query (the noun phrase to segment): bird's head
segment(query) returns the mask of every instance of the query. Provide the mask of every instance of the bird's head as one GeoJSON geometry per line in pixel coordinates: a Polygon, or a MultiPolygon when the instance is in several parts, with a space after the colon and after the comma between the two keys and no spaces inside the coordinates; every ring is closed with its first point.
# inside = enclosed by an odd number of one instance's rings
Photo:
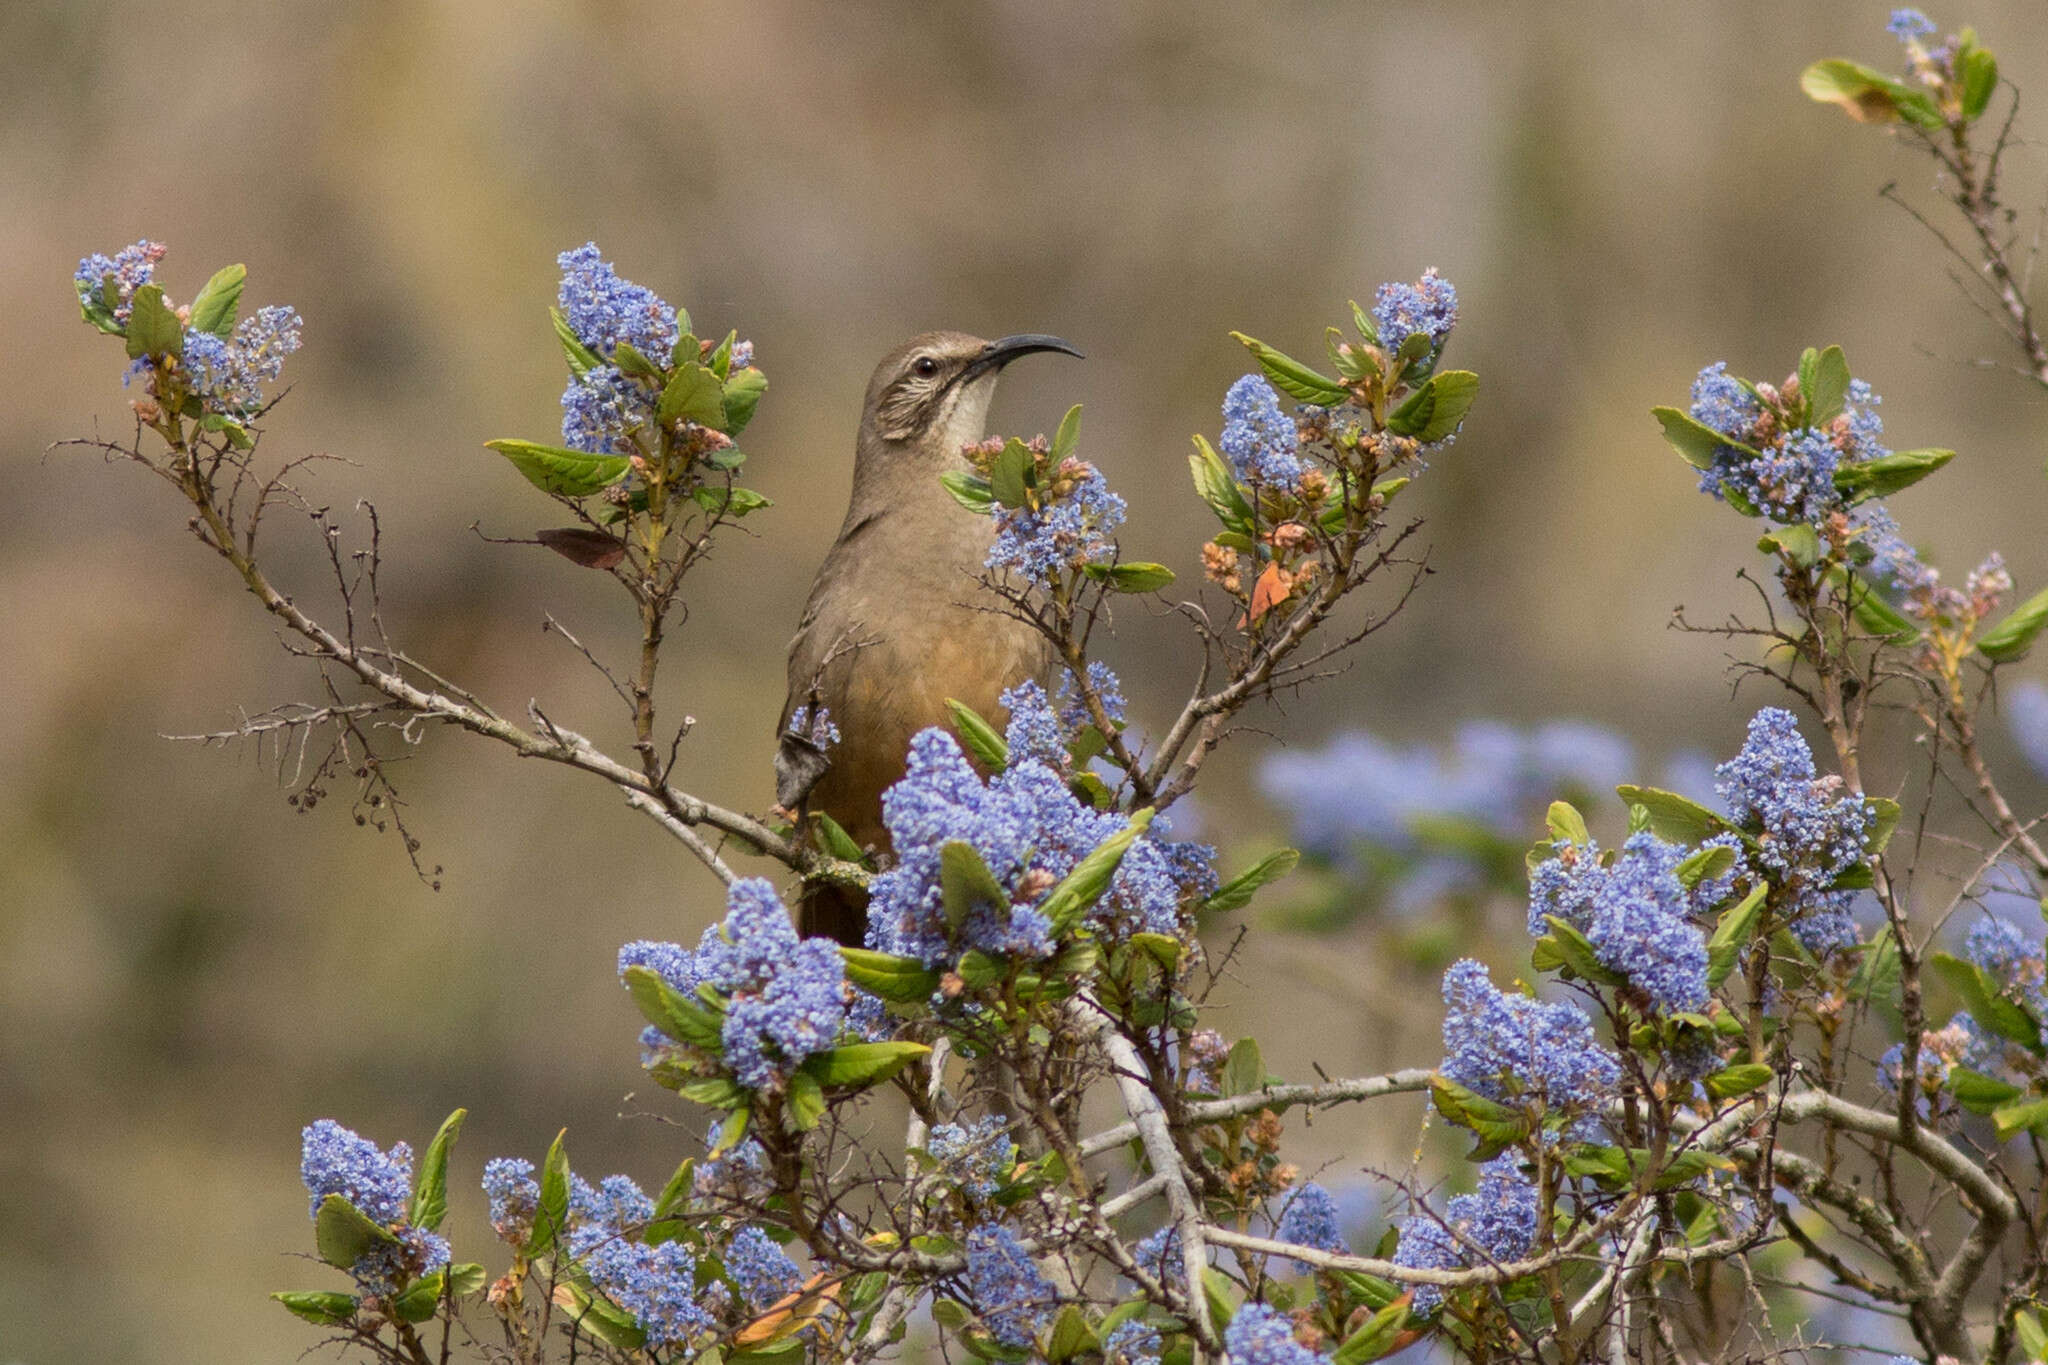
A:
{"type": "Polygon", "coordinates": [[[981,440],[998,375],[1009,362],[1033,352],[1056,351],[1079,357],[1082,352],[1060,338],[1042,334],[1017,334],[991,341],[959,332],[934,330],[906,341],[882,360],[871,379],[865,400],[863,436],[896,446],[910,445],[955,455],[961,446],[981,440]]]}

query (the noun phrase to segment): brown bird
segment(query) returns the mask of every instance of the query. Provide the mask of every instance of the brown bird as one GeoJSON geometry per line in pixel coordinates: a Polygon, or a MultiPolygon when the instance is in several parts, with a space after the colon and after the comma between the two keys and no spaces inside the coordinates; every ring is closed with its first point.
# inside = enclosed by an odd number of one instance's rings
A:
{"type": "MultiPolygon", "coordinates": [[[[851,500],[842,527],[815,580],[788,657],[788,695],[778,730],[777,799],[786,809],[826,811],[862,846],[888,851],[881,793],[904,775],[906,750],[916,731],[948,722],[948,697],[999,721],[999,693],[1047,670],[1049,647],[1033,629],[995,610],[997,600],[976,584],[994,535],[993,519],[971,515],[941,486],[940,474],[965,467],[961,447],[980,441],[999,374],[1010,361],[1037,351],[1081,352],[1057,337],[1029,333],[988,341],[959,332],[937,331],[915,336],[882,359],[868,386],[858,437],[851,500]],[[843,738],[827,750],[790,731],[792,717],[813,704],[825,706],[843,738]]],[[[798,916],[800,932],[858,945],[866,929],[865,896],[839,888],[819,885],[805,893],[798,916]]]]}

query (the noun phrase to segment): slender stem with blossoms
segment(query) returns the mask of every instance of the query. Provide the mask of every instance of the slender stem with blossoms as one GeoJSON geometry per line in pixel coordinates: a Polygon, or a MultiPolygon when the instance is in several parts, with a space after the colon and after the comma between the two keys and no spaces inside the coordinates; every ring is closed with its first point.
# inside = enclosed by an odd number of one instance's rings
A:
{"type": "MultiPolygon", "coordinates": [[[[686,311],[621,278],[593,244],[566,252],[553,330],[568,370],[560,440],[489,442],[570,521],[530,540],[618,583],[639,629],[635,657],[616,669],[548,621],[611,685],[632,726],[630,755],[612,757],[536,702],[522,725],[390,641],[379,597],[375,516],[364,550],[257,459],[275,384],[304,327],[288,307],[239,316],[244,272],[229,266],[178,307],[157,280],[161,245],[82,260],[74,281],[85,321],[125,343],[134,435],[92,444],[163,477],[191,509],[191,527],[314,662],[324,701],[289,705],[214,738],[327,739],[295,795],[308,807],[345,779],[366,822],[401,821],[385,755],[445,724],[599,777],[716,874],[725,912],[689,946],[652,932],[618,950],[619,984],[643,1019],[641,1062],[705,1130],[661,1185],[575,1173],[565,1139],[481,1165],[497,1263],[459,1260],[444,1233],[460,1108],[416,1156],[321,1119],[301,1135],[317,1253],[347,1284],[275,1296],[344,1352],[383,1361],[859,1362],[904,1353],[913,1326],[984,1362],[1359,1365],[1427,1342],[1473,1361],[1684,1363],[1809,1357],[1834,1348],[1816,1310],[1852,1304],[1924,1361],[2044,1358],[2048,1285],[2048,967],[2037,919],[1990,912],[1990,901],[2037,906],[2048,857],[1977,740],[1994,685],[2048,626],[2048,590],[2007,608],[2014,580],[1994,553],[1955,587],[1911,547],[1889,501],[1950,462],[1950,450],[1890,448],[1875,394],[1834,346],[1809,350],[1780,382],[1746,381],[1713,364],[1656,420],[1709,496],[1758,525],[1764,623],[1722,623],[1740,674],[1780,686],[1825,737],[1816,754],[1793,710],[1764,704],[1690,791],[1627,781],[1629,762],[1584,726],[1468,735],[1454,764],[1370,745],[1271,766],[1267,788],[1296,811],[1310,853],[1340,871],[1356,845],[1432,832],[1486,867],[1433,885],[1511,889],[1513,962],[1459,958],[1442,973],[1442,1053],[1429,1068],[1294,1084],[1269,1074],[1257,1041],[1216,1032],[1204,1011],[1231,958],[1202,934],[1298,865],[1288,849],[1223,878],[1213,847],[1170,836],[1175,807],[1250,705],[1319,679],[1410,599],[1422,567],[1388,507],[1461,433],[1479,380],[1444,366],[1458,295],[1438,272],[1383,286],[1326,338],[1327,368],[1237,334],[1258,367],[1228,388],[1215,441],[1196,435],[1190,473],[1218,528],[1198,552],[1202,588],[1178,605],[1201,649],[1189,700],[1158,730],[1137,727],[1117,677],[1093,655],[1120,596],[1168,590],[1173,570],[1121,554],[1125,503],[1082,449],[1077,409],[1048,437],[971,445],[943,479],[967,515],[995,521],[983,585],[1051,642],[1062,674],[916,735],[883,807],[892,855],[873,869],[828,826],[819,852],[786,825],[681,791],[669,779],[689,729],[657,714],[653,685],[687,577],[732,523],[769,505],[739,484],[740,437],[768,385],[738,333],[699,340],[686,311]],[[1400,1211],[1364,1240],[1333,1189],[1286,1159],[1288,1118],[1399,1098],[1472,1143],[1441,1190],[1413,1171],[1381,1178],[1400,1211]],[[271,509],[309,515],[324,543],[342,615],[325,625],[261,567],[257,527],[271,509]],[[871,903],[863,947],[798,938],[778,884],[734,863],[765,856],[767,870],[862,885],[871,903]],[[1897,711],[1918,728],[1910,771],[1870,745],[1872,715],[1897,711]],[[1396,580],[1368,609],[1346,603],[1384,574],[1396,580]],[[901,1141],[877,1136],[877,1112],[901,1113],[901,1141]]],[[[1912,11],[1893,18],[1928,93],[1832,66],[1828,97],[1951,136],[1982,114],[1996,65],[1967,32],[1936,50],[1912,11]]],[[[852,717],[808,707],[790,725],[821,764],[852,717]]]]}

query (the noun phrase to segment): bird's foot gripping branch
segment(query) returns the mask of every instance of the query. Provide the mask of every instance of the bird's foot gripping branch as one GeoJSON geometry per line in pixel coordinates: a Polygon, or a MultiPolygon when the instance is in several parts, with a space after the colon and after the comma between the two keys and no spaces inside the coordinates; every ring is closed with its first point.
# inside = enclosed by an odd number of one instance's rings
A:
{"type": "MultiPolygon", "coordinates": [[[[1991,686],[2048,625],[2048,592],[2005,610],[2011,579],[1995,556],[1954,587],[1909,547],[1886,501],[1949,463],[1947,450],[1886,447],[1873,392],[1827,347],[1772,384],[1710,368],[1657,421],[1709,494],[1758,523],[1766,623],[1714,626],[1819,721],[1819,757],[1788,710],[1762,707],[1707,792],[1622,784],[1611,829],[1589,802],[1554,801],[1506,859],[1470,841],[1513,889],[1513,946],[1442,972],[1442,1052],[1431,1067],[1299,1084],[1270,1076],[1255,1039],[1226,1040],[1204,1015],[1230,960],[1202,935],[1296,865],[1283,850],[1222,878],[1212,847],[1169,837],[1172,812],[1250,704],[1316,680],[1409,599],[1422,567],[1388,508],[1462,428],[1479,381],[1445,365],[1457,296],[1437,273],[1381,287],[1313,365],[1243,336],[1258,369],[1229,387],[1216,440],[1197,435],[1189,468],[1217,530],[1185,555],[1199,588],[1180,603],[1203,657],[1182,709],[1144,729],[1096,649],[1119,599],[1175,587],[1172,568],[1122,556],[1123,502],[1082,445],[1077,411],[1049,439],[972,442],[943,473],[947,516],[988,518],[980,590],[1045,646],[1056,672],[916,734],[882,809],[887,849],[712,803],[670,781],[689,727],[656,714],[653,679],[685,578],[727,526],[768,506],[740,484],[740,438],[768,384],[738,334],[700,340],[685,312],[619,277],[591,246],[566,253],[553,329],[568,369],[560,442],[489,443],[562,511],[532,542],[615,580],[639,628],[636,656],[615,668],[549,621],[612,684],[632,742],[614,757],[538,703],[518,722],[391,642],[379,605],[377,540],[361,552],[256,459],[274,385],[301,332],[289,308],[242,313],[239,267],[176,306],[154,277],[164,251],[147,242],[78,268],[82,314],[127,347],[134,436],[96,444],[165,478],[192,509],[191,525],[321,670],[323,701],[251,720],[238,733],[330,736],[315,785],[347,774],[369,820],[396,810],[380,755],[440,722],[598,777],[719,876],[726,910],[690,947],[653,933],[619,950],[621,993],[642,1015],[641,1062],[706,1132],[660,1186],[576,1176],[559,1135],[538,1160],[500,1156],[451,1186],[460,1109],[416,1156],[322,1120],[302,1135],[315,1249],[346,1281],[276,1297],[353,1354],[381,1360],[859,1361],[894,1353],[919,1320],[951,1351],[998,1363],[1360,1365],[1425,1340],[1473,1361],[1712,1361],[1797,1355],[1814,1304],[1857,1303],[1918,1360],[2041,1357],[2048,1002],[2039,933],[1974,914],[1959,954],[1941,951],[1941,927],[2001,877],[2038,891],[2048,858],[1992,773],[1976,732],[1991,686]],[[1285,1157],[1288,1122],[1371,1101],[1469,1141],[1444,1191],[1416,1171],[1374,1177],[1390,1214],[1371,1228],[1285,1157]],[[257,528],[276,509],[312,516],[324,540],[342,617],[324,625],[260,565],[257,528]],[[765,855],[804,884],[830,880],[869,896],[861,947],[798,938],[776,885],[732,866],[765,855]],[[451,1198],[480,1192],[501,1247],[464,1260],[443,1232],[451,1198]],[[1916,732],[1918,778],[1865,747],[1865,719],[1890,701],[1916,732]],[[886,1095],[905,1127],[885,1142],[872,1123],[886,1095]],[[1383,572],[1395,579],[1368,610],[1346,602],[1383,572]]],[[[1983,50],[1969,37],[1932,49],[1912,18],[1897,20],[1928,94],[1835,70],[1856,107],[1964,134],[1983,108],[1983,50]]],[[[810,701],[782,727],[825,766],[861,718],[810,701]]],[[[1325,790],[1302,813],[1341,831],[1350,795],[1325,790]]]]}

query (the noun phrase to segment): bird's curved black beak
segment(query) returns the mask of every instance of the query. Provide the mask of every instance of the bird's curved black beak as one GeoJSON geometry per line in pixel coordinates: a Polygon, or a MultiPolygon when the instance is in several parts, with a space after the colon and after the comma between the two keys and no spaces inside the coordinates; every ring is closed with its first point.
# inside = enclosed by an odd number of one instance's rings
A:
{"type": "Polygon", "coordinates": [[[998,370],[1019,357],[1036,352],[1060,352],[1079,358],[1085,358],[1080,350],[1071,343],[1059,337],[1046,334],[1014,334],[991,342],[963,368],[958,378],[963,381],[993,369],[998,370]]]}

